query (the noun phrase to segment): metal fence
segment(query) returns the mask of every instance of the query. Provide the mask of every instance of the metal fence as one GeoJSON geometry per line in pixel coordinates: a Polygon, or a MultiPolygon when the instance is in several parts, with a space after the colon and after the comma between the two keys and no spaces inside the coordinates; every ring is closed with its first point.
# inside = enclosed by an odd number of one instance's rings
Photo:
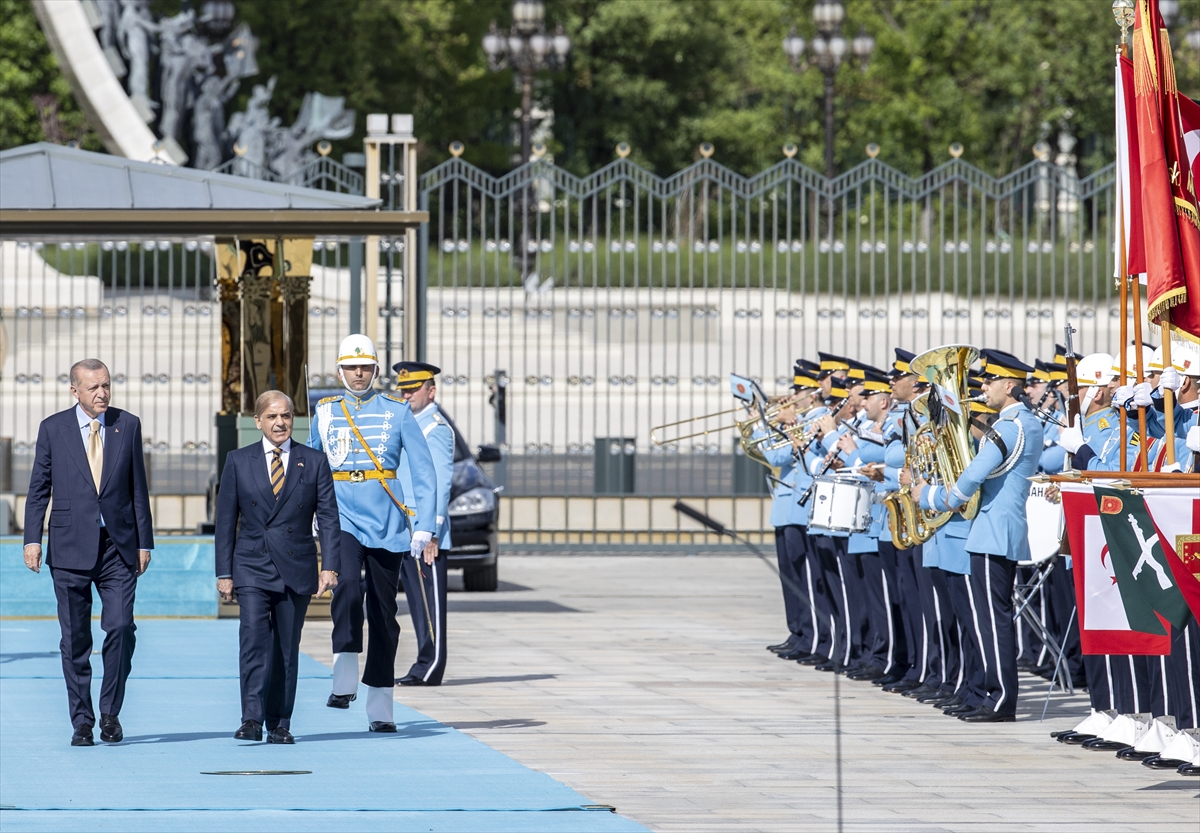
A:
{"type": "MultiPolygon", "coordinates": [[[[419,240],[419,277],[425,301],[424,356],[444,369],[438,397],[472,444],[501,440],[508,450],[499,476],[507,496],[676,495],[703,497],[762,492],[762,475],[736,456],[731,433],[683,447],[659,449],[648,443],[651,425],[728,408],[727,376],[731,371],[761,380],[769,392],[787,387],[793,360],[825,349],[886,366],[893,345],[916,350],[953,340],[1008,349],[1026,358],[1049,355],[1068,318],[1078,325],[1082,350],[1115,349],[1120,321],[1112,275],[1112,167],[1081,180],[1069,169],[1038,161],[998,180],[957,159],[916,180],[872,160],[831,181],[789,159],[749,179],[706,159],[664,180],[623,159],[581,180],[541,160],[496,178],[456,158],[421,176],[418,200],[432,215],[419,240]],[[494,406],[496,387],[504,387],[505,421],[494,406]]],[[[143,417],[154,494],[180,497],[179,513],[159,512],[160,527],[190,529],[204,516],[204,494],[216,462],[214,417],[219,401],[220,330],[210,240],[0,240],[0,324],[7,353],[0,368],[0,438],[12,438],[15,491],[23,493],[39,419],[70,404],[65,372],[79,357],[101,356],[114,373],[114,403],[143,417]]],[[[372,314],[391,362],[408,352],[390,325],[404,315],[400,253],[382,240],[378,286],[352,292],[350,240],[315,240],[309,313],[309,383],[315,389],[336,386],[333,361],[339,339],[372,314]]]]}
{"type": "Polygon", "coordinates": [[[505,488],[515,495],[590,494],[609,490],[604,455],[626,455],[635,474],[618,489],[644,495],[728,495],[738,479],[731,433],[678,447],[654,448],[648,441],[650,426],[728,408],[727,375],[732,372],[758,379],[771,392],[789,386],[793,359],[826,350],[888,367],[894,345],[916,350],[960,340],[1029,357],[1050,356],[1068,318],[1078,324],[1082,349],[1115,349],[1120,315],[1112,279],[1113,167],[1080,180],[1072,169],[1039,160],[999,180],[957,159],[915,180],[873,159],[830,181],[790,159],[747,179],[707,158],[665,180],[624,159],[582,179],[540,160],[497,178],[455,158],[426,173],[420,180],[421,207],[430,210],[422,257],[428,309],[426,356],[445,370],[439,397],[474,438],[505,439],[512,452],[505,488]],[[507,380],[507,422],[502,428],[489,401],[498,374],[507,380]]]}

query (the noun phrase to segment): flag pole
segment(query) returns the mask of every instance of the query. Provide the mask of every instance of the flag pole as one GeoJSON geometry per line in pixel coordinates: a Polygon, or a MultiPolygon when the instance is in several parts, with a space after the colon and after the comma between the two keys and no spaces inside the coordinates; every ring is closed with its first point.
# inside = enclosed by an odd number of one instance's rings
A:
{"type": "MultiPolygon", "coordinates": [[[[1175,441],[1174,418],[1175,398],[1173,390],[1164,385],[1163,390],[1165,436],[1163,440],[1166,445],[1167,465],[1175,464],[1175,441]]],[[[1164,309],[1159,317],[1161,332],[1164,370],[1168,367],[1172,367],[1171,350],[1170,315],[1169,309],[1164,309]]]]}
{"type": "MultiPolygon", "coordinates": [[[[1135,352],[1135,373],[1140,383],[1143,378],[1142,353],[1141,349],[1142,337],[1141,309],[1140,300],[1140,280],[1134,275],[1130,282],[1132,309],[1134,325],[1134,340],[1139,347],[1135,352]]],[[[1139,438],[1138,449],[1139,469],[1143,472],[1147,472],[1146,445],[1147,447],[1146,416],[1144,406],[1138,406],[1138,424],[1139,438]]]]}
{"type": "MultiPolygon", "coordinates": [[[[1128,305],[1129,301],[1125,219],[1125,196],[1121,178],[1121,171],[1118,169],[1116,178],[1118,199],[1117,214],[1119,225],[1119,247],[1118,252],[1120,303],[1122,315],[1120,323],[1120,344],[1119,369],[1122,385],[1127,383],[1127,350],[1125,346],[1128,342],[1128,305]]],[[[1119,410],[1120,440],[1122,450],[1128,448],[1128,421],[1126,409],[1122,406],[1119,410]]],[[[1120,58],[1125,55],[1125,44],[1119,43],[1116,48],[1116,73],[1119,81],[1121,71],[1120,58]]],[[[1127,454],[1120,453],[1119,471],[1123,473],[1127,471],[1127,454]]],[[[1118,85],[1117,94],[1122,97],[1123,92],[1118,85]]],[[[1118,166],[1122,162],[1118,153],[1118,166]]],[[[1120,130],[1122,126],[1118,125],[1116,129],[1120,130]]]]}

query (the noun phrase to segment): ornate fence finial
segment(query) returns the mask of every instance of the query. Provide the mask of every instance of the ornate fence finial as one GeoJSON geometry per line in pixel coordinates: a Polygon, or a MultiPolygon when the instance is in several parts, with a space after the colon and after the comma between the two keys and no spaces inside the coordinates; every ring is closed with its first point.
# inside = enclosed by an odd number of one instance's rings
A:
{"type": "Polygon", "coordinates": [[[782,148],[782,152],[787,159],[792,159],[797,155],[798,149],[797,145],[793,143],[786,143],[782,148]]]}
{"type": "Polygon", "coordinates": [[[874,159],[878,157],[881,149],[879,144],[872,142],[865,145],[865,152],[870,159],[874,159]]]}
{"type": "Polygon", "coordinates": [[[461,157],[464,152],[465,148],[464,144],[460,141],[455,140],[450,143],[448,149],[452,157],[457,158],[461,157]]]}
{"type": "Polygon", "coordinates": [[[704,142],[700,144],[698,149],[701,156],[706,159],[711,158],[715,150],[715,149],[712,143],[708,142],[704,142]]]}
{"type": "Polygon", "coordinates": [[[957,159],[961,157],[964,151],[963,145],[959,142],[953,142],[949,147],[949,153],[952,158],[957,159]]]}
{"type": "Polygon", "coordinates": [[[631,151],[631,147],[628,143],[623,141],[617,144],[615,148],[615,153],[619,158],[624,159],[630,155],[631,151]]]}

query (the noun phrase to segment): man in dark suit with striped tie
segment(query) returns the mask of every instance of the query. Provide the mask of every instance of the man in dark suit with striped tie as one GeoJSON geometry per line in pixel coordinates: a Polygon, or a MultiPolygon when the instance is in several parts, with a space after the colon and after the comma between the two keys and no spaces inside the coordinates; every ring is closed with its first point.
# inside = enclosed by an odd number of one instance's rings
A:
{"type": "Polygon", "coordinates": [[[243,722],[234,738],[261,741],[264,723],[268,732],[267,743],[291,744],[290,720],[295,700],[301,630],[311,595],[320,595],[338,584],[340,526],[332,476],[323,454],[291,441],[294,407],[291,398],[278,390],[260,394],[255,404],[255,420],[264,440],[228,453],[221,479],[215,523],[217,589],[224,600],[238,599],[240,612],[240,675],[243,722]],[[312,533],[314,515],[317,519],[323,562],[318,576],[317,552],[312,533]]]}

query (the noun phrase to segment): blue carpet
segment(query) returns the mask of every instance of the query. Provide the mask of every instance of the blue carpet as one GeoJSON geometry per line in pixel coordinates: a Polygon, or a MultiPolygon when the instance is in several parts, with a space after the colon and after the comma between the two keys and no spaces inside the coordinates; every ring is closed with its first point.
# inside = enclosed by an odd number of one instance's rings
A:
{"type": "MultiPolygon", "coordinates": [[[[0,629],[0,830],[333,830],[642,831],[642,827],[611,813],[585,810],[590,801],[561,784],[420,713],[396,703],[397,735],[368,735],[361,697],[348,712],[325,708],[330,676],[328,668],[303,655],[293,729],[297,744],[283,747],[236,741],[230,736],[240,723],[236,621],[142,620],[122,717],[125,742],[80,749],[69,747],[70,730],[55,621],[5,620],[0,629]],[[209,772],[254,770],[307,771],[299,775],[205,775],[209,772]]],[[[95,655],[93,693],[98,705],[100,657],[95,655]]]]}

